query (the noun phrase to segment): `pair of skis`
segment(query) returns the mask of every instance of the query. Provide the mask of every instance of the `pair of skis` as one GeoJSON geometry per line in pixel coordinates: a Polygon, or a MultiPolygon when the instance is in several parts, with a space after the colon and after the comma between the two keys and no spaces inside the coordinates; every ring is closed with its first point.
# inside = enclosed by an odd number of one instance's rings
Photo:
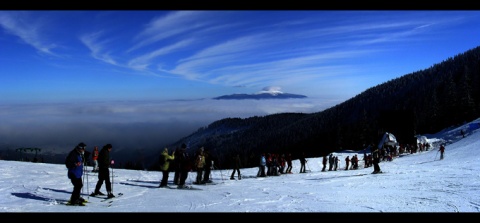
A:
{"type": "MultiPolygon", "coordinates": [[[[112,198],[117,198],[123,196],[123,193],[119,193],[113,197],[105,197],[108,195],[98,195],[92,196],[90,197],[95,197],[103,200],[100,201],[102,202],[107,202],[110,204],[106,207],[110,207],[113,202],[112,198]]],[[[86,201],[78,204],[72,204],[68,201],[69,202],[62,203],[68,206],[87,206],[85,205],[90,202],[86,201]]]]}
{"type": "Polygon", "coordinates": [[[188,185],[187,187],[187,185],[181,188],[180,188],[177,186],[168,186],[168,185],[165,187],[164,188],[172,189],[185,190],[204,190],[202,189],[197,187],[193,187],[188,185]]]}

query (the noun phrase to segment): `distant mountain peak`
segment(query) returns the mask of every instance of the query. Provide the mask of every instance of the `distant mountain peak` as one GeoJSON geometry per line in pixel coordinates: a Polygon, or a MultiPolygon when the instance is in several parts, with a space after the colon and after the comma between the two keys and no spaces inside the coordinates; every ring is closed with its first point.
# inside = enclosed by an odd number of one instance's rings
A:
{"type": "Polygon", "coordinates": [[[220,100],[244,100],[253,99],[257,100],[268,99],[282,99],[303,98],[307,98],[307,96],[301,95],[296,94],[284,93],[278,91],[272,92],[274,91],[270,92],[261,92],[253,94],[237,94],[225,95],[213,98],[213,99],[220,100]]]}

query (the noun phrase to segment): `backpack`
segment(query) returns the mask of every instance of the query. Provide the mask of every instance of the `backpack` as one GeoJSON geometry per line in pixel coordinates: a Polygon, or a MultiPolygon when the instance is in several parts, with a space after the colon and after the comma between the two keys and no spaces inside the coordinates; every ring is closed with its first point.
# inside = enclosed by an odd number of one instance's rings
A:
{"type": "Polygon", "coordinates": [[[72,152],[71,152],[66,156],[65,161],[65,165],[67,169],[74,168],[75,166],[73,162],[72,161],[72,152]]]}

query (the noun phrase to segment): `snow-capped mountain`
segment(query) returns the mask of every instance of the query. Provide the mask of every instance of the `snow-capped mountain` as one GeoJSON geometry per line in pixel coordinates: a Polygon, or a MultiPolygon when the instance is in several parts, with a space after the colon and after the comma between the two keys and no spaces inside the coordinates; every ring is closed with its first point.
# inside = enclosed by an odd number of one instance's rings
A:
{"type": "Polygon", "coordinates": [[[268,99],[281,99],[302,98],[307,98],[307,96],[303,95],[294,94],[277,92],[270,92],[266,93],[248,94],[237,94],[225,95],[213,98],[213,99],[220,100],[238,100],[253,99],[257,100],[268,99]]]}

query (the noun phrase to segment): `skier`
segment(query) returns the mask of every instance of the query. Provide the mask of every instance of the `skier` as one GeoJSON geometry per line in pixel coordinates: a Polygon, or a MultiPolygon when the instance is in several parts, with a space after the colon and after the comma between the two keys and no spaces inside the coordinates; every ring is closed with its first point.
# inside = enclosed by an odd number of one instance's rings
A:
{"type": "MultiPolygon", "coordinates": [[[[381,173],[381,170],[379,164],[380,160],[380,156],[378,148],[375,147],[375,148],[373,152],[373,161],[374,169],[373,174],[380,173],[381,173]]],[[[373,145],[372,147],[374,147],[373,145]]]]}
{"type": "Polygon", "coordinates": [[[444,144],[442,144],[439,149],[440,153],[440,159],[441,161],[444,157],[444,153],[445,149],[444,144]]]}
{"type": "MultiPolygon", "coordinates": [[[[187,147],[185,143],[183,143],[180,150],[179,151],[179,167],[180,171],[179,176],[179,182],[177,188],[179,189],[183,189],[188,187],[185,184],[186,179],[188,178],[188,174],[189,172],[192,168],[192,164],[189,156],[186,150],[187,147]]],[[[175,153],[175,157],[177,156],[175,153]]]]}
{"type": "Polygon", "coordinates": [[[84,155],[86,145],[82,141],[72,150],[66,158],[65,163],[68,169],[68,177],[71,181],[74,187],[68,204],[77,205],[83,205],[86,200],[80,197],[80,193],[83,186],[82,177],[83,173],[84,159],[83,153],[84,155]]]}
{"type": "Polygon", "coordinates": [[[180,181],[181,167],[181,160],[180,160],[182,155],[180,147],[176,147],[174,154],[175,158],[174,159],[174,168],[173,166],[174,172],[174,178],[173,180],[175,185],[178,185],[180,181]]]}
{"type": "Polygon", "coordinates": [[[345,170],[348,170],[350,159],[348,155],[345,159],[346,163],[346,166],[345,170]]]}
{"type": "Polygon", "coordinates": [[[358,158],[356,154],[353,156],[352,155],[351,164],[351,168],[354,169],[358,169],[358,158]]]}
{"type": "Polygon", "coordinates": [[[334,161],[333,154],[330,154],[328,159],[329,165],[329,171],[332,171],[334,163],[334,161]]]}
{"type": "Polygon", "coordinates": [[[292,168],[292,157],[290,152],[286,158],[287,166],[286,173],[293,173],[291,172],[292,168]]]}
{"type": "Polygon", "coordinates": [[[322,164],[323,164],[322,172],[326,171],[327,157],[328,156],[323,156],[322,164]]]}
{"type": "Polygon", "coordinates": [[[212,181],[210,178],[211,169],[213,168],[215,158],[212,155],[208,148],[204,148],[204,152],[205,162],[204,170],[203,183],[212,183],[212,181]]]}
{"type": "Polygon", "coordinates": [[[279,158],[279,173],[281,174],[285,174],[285,166],[286,162],[285,158],[285,154],[282,154],[279,158]]]}
{"type": "Polygon", "coordinates": [[[306,158],[305,154],[303,151],[302,154],[300,158],[301,167],[300,168],[300,173],[306,173],[306,166],[305,166],[307,161],[306,158]]]}
{"type": "Polygon", "coordinates": [[[92,158],[94,166],[92,172],[98,172],[98,157],[99,153],[98,146],[94,146],[94,149],[92,153],[92,158]]]}
{"type": "Polygon", "coordinates": [[[203,180],[202,180],[205,163],[204,150],[204,148],[202,147],[197,151],[197,155],[195,159],[195,163],[194,163],[197,173],[195,184],[204,184],[203,180]]]}
{"type": "Polygon", "coordinates": [[[112,145],[110,144],[106,144],[101,150],[98,157],[99,163],[98,179],[95,190],[91,195],[92,196],[101,195],[105,195],[104,193],[100,192],[100,190],[103,184],[103,182],[105,182],[107,193],[107,198],[111,198],[115,197],[112,192],[112,187],[109,174],[109,168],[111,163],[110,157],[109,155],[112,149],[112,145]]]}
{"type": "Polygon", "coordinates": [[[170,161],[173,160],[174,160],[174,154],[170,155],[168,153],[168,148],[164,148],[162,153],[160,157],[161,164],[160,169],[162,172],[162,178],[159,187],[164,188],[162,187],[167,187],[168,178],[169,172],[170,161]]]}
{"type": "MultiPolygon", "coordinates": [[[[265,168],[266,164],[266,160],[264,152],[261,156],[260,160],[259,169],[258,174],[257,172],[257,177],[266,177],[265,168]]],[[[288,168],[287,169],[288,171],[288,168]]]]}
{"type": "Polygon", "coordinates": [[[233,169],[230,180],[234,180],[235,179],[234,177],[236,171],[238,174],[238,179],[241,180],[241,177],[240,168],[242,168],[241,161],[239,154],[235,154],[237,155],[233,157],[233,165],[232,167],[233,169]]]}

